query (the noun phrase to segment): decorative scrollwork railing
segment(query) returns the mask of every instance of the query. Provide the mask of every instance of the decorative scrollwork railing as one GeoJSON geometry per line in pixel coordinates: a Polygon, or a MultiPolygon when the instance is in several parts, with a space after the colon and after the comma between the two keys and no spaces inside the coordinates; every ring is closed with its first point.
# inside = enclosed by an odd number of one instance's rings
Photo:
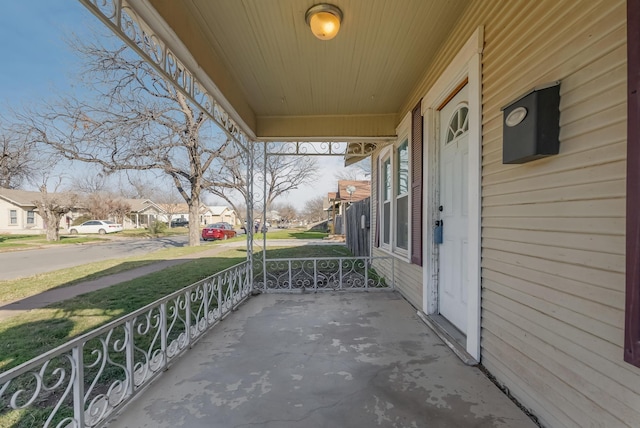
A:
{"type": "Polygon", "coordinates": [[[256,265],[254,272],[254,288],[263,291],[271,292],[276,291],[301,291],[366,290],[379,289],[388,290],[394,288],[394,257],[344,257],[332,258],[322,257],[324,258],[294,259],[267,259],[264,264],[256,265]],[[388,277],[381,275],[371,266],[375,264],[383,267],[389,273],[388,277]]]}
{"type": "Polygon", "coordinates": [[[138,15],[134,9],[124,0],[78,0],[85,6],[109,28],[153,67],[159,74],[170,82],[188,98],[198,106],[230,138],[236,141],[244,150],[248,150],[250,139],[215,97],[205,87],[198,79],[170,48],[160,35],[155,33],[138,15]]]}
{"type": "Polygon", "coordinates": [[[59,427],[93,427],[101,424],[151,381],[166,369],[170,363],[184,352],[210,328],[223,318],[251,294],[251,276],[249,262],[243,262],[165,297],[147,306],[96,329],[0,375],[0,420],[14,426],[28,420],[30,426],[59,427]]]}

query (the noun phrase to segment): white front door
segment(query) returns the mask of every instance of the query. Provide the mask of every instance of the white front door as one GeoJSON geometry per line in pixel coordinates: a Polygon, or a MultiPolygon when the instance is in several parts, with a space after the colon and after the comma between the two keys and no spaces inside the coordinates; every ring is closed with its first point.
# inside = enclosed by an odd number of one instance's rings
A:
{"type": "Polygon", "coordinates": [[[438,282],[439,312],[461,331],[466,334],[467,326],[467,303],[468,281],[467,261],[468,243],[468,147],[469,136],[467,86],[465,86],[441,109],[439,117],[440,162],[439,171],[439,199],[438,216],[443,228],[443,240],[439,247],[439,267],[438,282]]]}

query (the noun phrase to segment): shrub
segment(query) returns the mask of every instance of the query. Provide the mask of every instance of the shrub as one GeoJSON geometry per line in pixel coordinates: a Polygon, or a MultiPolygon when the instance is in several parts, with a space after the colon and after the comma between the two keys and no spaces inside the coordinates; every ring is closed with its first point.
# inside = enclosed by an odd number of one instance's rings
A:
{"type": "Polygon", "coordinates": [[[149,232],[156,235],[162,233],[166,231],[168,227],[165,223],[157,220],[151,222],[148,227],[149,232]]]}
{"type": "Polygon", "coordinates": [[[72,223],[73,226],[76,226],[81,224],[85,222],[94,219],[88,214],[84,214],[79,217],[75,219],[72,223]]]}

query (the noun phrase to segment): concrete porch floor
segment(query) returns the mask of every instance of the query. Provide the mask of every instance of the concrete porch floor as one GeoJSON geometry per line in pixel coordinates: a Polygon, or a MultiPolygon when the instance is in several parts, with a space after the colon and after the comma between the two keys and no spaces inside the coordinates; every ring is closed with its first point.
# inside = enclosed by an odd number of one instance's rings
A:
{"type": "Polygon", "coordinates": [[[465,366],[416,315],[416,311],[398,293],[371,293],[283,295],[270,294],[253,297],[209,333],[110,423],[108,427],[264,427],[273,428],[302,427],[478,427],[535,428],[535,424],[476,368],[465,366]]]}

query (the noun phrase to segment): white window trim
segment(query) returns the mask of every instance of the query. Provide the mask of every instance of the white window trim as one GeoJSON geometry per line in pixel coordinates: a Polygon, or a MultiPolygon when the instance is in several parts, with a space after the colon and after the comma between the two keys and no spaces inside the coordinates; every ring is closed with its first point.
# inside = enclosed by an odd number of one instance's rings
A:
{"type": "Polygon", "coordinates": [[[381,226],[379,239],[380,249],[401,260],[410,264],[412,223],[411,218],[412,209],[411,188],[412,178],[411,173],[412,169],[411,148],[411,111],[403,119],[396,129],[396,132],[398,137],[393,145],[386,148],[381,151],[378,158],[379,184],[381,195],[379,195],[380,205],[379,221],[381,226]],[[407,236],[407,249],[397,247],[397,232],[396,218],[397,202],[397,148],[406,140],[407,142],[407,149],[409,152],[409,163],[408,167],[409,175],[407,194],[408,201],[407,212],[408,229],[407,236]],[[384,179],[382,166],[387,159],[389,159],[392,172],[391,174],[390,217],[389,244],[384,243],[384,179]]]}
{"type": "Polygon", "coordinates": [[[32,227],[36,225],[36,220],[35,211],[33,210],[27,210],[26,213],[25,224],[26,222],[27,227],[32,227]],[[29,222],[30,218],[32,221],[33,222],[29,222]],[[31,212],[31,217],[29,215],[31,212]]]}
{"type": "Polygon", "coordinates": [[[391,190],[391,194],[389,197],[390,208],[389,213],[389,243],[384,242],[385,230],[384,231],[385,224],[384,207],[385,201],[384,196],[386,189],[385,183],[386,175],[384,169],[384,163],[388,160],[393,172],[393,155],[391,148],[386,148],[380,153],[378,165],[380,183],[379,184],[380,193],[379,197],[380,201],[380,212],[378,213],[380,224],[380,235],[379,240],[380,248],[392,254],[393,234],[393,222],[394,218],[393,207],[393,173],[391,175],[391,182],[390,186],[391,190]]]}
{"type": "Polygon", "coordinates": [[[19,219],[18,210],[16,209],[9,209],[8,224],[10,226],[18,226],[19,224],[19,219]],[[12,222],[13,217],[12,216],[12,212],[15,212],[15,222],[16,223],[12,222]]]}

